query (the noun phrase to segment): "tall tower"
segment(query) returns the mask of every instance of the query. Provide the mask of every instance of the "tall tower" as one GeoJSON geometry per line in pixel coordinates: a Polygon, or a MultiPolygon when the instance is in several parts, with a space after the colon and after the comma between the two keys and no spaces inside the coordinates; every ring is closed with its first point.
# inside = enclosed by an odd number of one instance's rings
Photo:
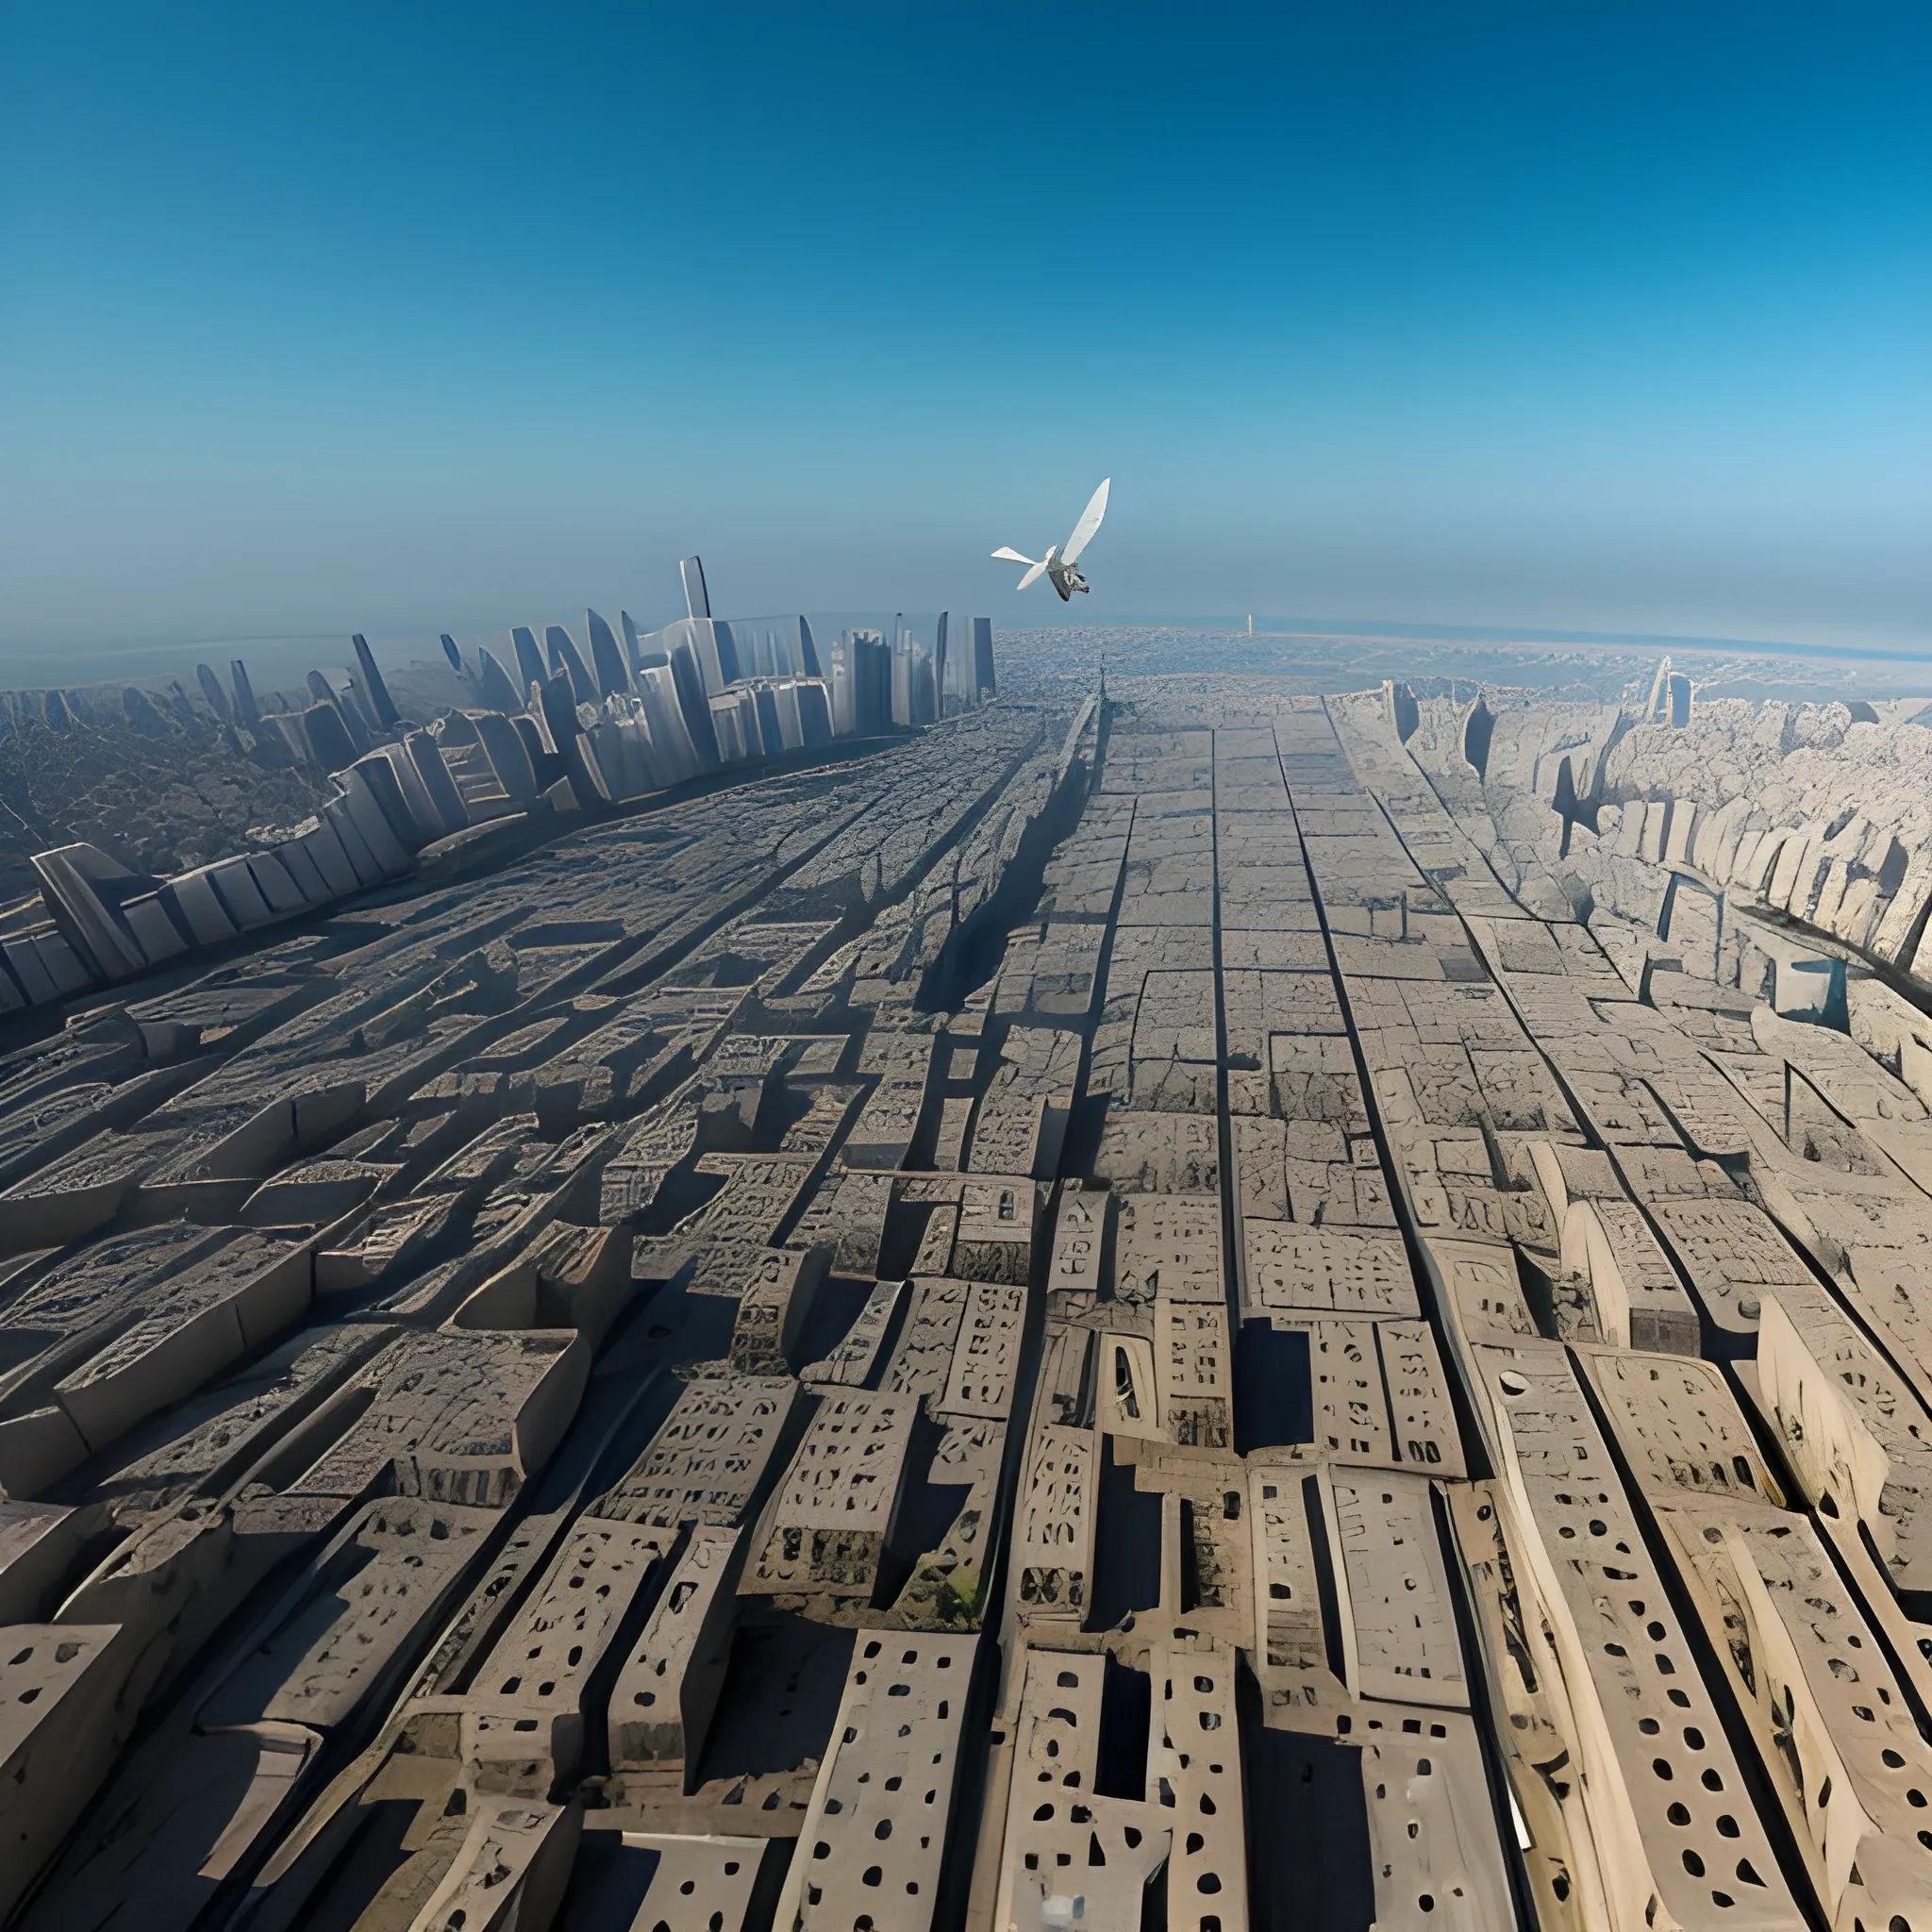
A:
{"type": "Polygon", "coordinates": [[[974,679],[975,697],[982,701],[997,693],[993,651],[992,621],[987,617],[974,617],[974,679]]]}

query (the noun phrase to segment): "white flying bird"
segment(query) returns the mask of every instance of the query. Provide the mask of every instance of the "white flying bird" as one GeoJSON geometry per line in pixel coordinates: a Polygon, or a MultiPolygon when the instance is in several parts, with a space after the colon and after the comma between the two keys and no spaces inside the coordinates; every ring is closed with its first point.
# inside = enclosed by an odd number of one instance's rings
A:
{"type": "Polygon", "coordinates": [[[1029,566],[1017,587],[1024,591],[1044,573],[1063,602],[1069,601],[1073,591],[1088,592],[1091,588],[1075,565],[1078,558],[1099,528],[1108,506],[1110,477],[1098,486],[1065,544],[1049,547],[1044,557],[1037,561],[1008,546],[991,552],[993,558],[1019,561],[1029,566]]]}

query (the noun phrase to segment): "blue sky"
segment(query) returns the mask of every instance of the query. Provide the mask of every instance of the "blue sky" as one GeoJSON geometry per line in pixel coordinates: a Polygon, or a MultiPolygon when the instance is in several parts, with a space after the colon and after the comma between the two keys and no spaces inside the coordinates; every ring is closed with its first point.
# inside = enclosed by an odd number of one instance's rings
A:
{"type": "Polygon", "coordinates": [[[1267,614],[1730,635],[1932,649],[1932,11],[1922,6],[1347,4],[1227,9],[863,6],[126,5],[8,0],[0,17],[0,653],[295,632],[463,633],[607,605],[673,615],[679,554],[703,552],[721,609],[939,606],[1048,622],[1059,609],[985,553],[1060,537],[1101,474],[1115,477],[1114,510],[1090,556],[1093,615],[1267,614]]]}

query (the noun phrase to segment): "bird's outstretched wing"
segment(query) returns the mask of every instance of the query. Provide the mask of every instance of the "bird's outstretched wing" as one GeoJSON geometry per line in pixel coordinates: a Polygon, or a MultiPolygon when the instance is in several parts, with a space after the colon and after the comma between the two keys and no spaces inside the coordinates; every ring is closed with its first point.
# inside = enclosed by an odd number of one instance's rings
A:
{"type": "Polygon", "coordinates": [[[1031,564],[1016,588],[1020,591],[1024,591],[1036,581],[1047,569],[1053,554],[1050,550],[1047,557],[1031,564]]]}
{"type": "Polygon", "coordinates": [[[1070,564],[1074,563],[1099,528],[1107,508],[1111,478],[1107,478],[1096,490],[1078,521],[1061,554],[1061,561],[1070,564]]]}
{"type": "Polygon", "coordinates": [[[993,558],[998,559],[1018,561],[1031,565],[1035,560],[1008,546],[1004,546],[990,554],[993,558]]]}

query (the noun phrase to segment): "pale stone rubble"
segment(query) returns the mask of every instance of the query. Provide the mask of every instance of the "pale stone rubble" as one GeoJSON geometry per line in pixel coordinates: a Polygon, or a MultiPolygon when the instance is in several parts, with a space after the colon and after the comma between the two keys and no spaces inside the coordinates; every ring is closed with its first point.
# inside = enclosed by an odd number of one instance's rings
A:
{"type": "Polygon", "coordinates": [[[1168,677],[1116,687],[1108,702],[1002,702],[860,760],[579,830],[463,884],[414,886],[214,972],[158,979],[0,1058],[0,1805],[5,1897],[25,1927],[489,1928],[1357,1928],[1932,1932],[1932,1036],[1888,921],[1918,893],[1909,719],[1728,711],[1664,680],[1648,707],[1287,692],[1264,680],[1168,677]],[[1761,868],[1713,847],[1758,816],[1761,868]],[[1864,830],[1830,824],[1865,773],[1864,830]]]}
{"type": "MultiPolygon", "coordinates": [[[[1010,867],[1042,862],[1032,826],[1085,783],[1096,724],[1075,712],[1006,706],[852,764],[571,833],[480,880],[433,884],[198,978],[186,969],[0,1062],[0,1507],[8,1770],[7,1896],[38,1924],[178,1924],[243,1908],[386,1924],[548,1924],[576,1886],[650,1865],[653,1923],[769,1909],[809,1802],[856,1625],[949,1646],[959,1687],[933,1721],[961,1737],[1016,1391],[1038,1200],[1058,1143],[1026,1144],[1021,1167],[935,1168],[927,1096],[975,1103],[986,1002],[948,1021],[915,1005],[1010,867]],[[840,1406],[889,1414],[895,1470],[875,1489],[860,1554],[817,1589],[758,1591],[763,1513],[775,1549],[811,1521],[809,1451],[840,1406]],[[957,920],[864,979],[850,944],[941,877],[957,920]],[[317,1855],[392,1799],[423,1811],[384,1869],[341,1873],[317,1855]],[[767,1749],[769,1692],[803,1670],[807,1702],[767,1749]],[[911,1244],[932,1313],[916,1336],[899,1317],[911,1244]]],[[[1008,1081],[1064,1131],[1083,1041],[1052,1056],[1017,1054],[1008,1081]]],[[[936,1885],[952,1775],[924,1867],[936,1885]]]]}

